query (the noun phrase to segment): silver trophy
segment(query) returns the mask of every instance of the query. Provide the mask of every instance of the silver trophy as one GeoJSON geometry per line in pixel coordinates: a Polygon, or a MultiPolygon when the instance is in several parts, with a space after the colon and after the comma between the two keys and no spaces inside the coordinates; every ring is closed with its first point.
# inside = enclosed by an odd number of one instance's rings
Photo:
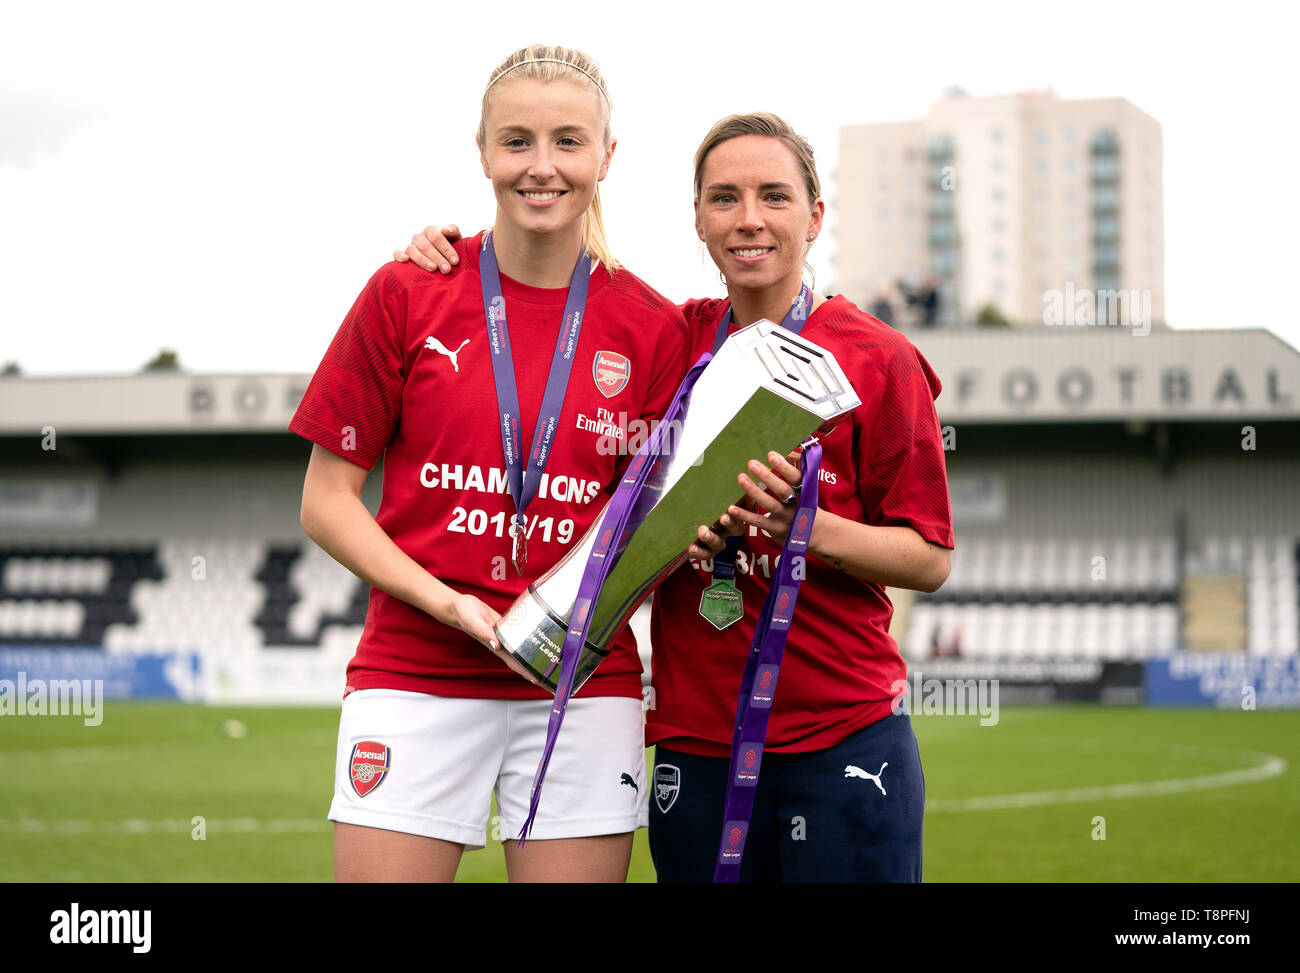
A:
{"type": "MultiPolygon", "coordinates": [[[[770,321],[762,320],[730,336],[684,400],[680,421],[665,431],[663,451],[653,465],[621,539],[611,555],[611,567],[597,599],[574,684],[575,691],[609,653],[615,639],[639,604],[685,557],[699,525],[713,523],[740,495],[736,479],[749,460],[771,449],[793,449],[815,432],[828,433],[837,419],[861,403],[832,354],[770,321]]],[[[555,690],[568,622],[591,549],[604,526],[606,510],[564,558],[519,596],[494,629],[500,644],[549,688],[555,690]]]]}

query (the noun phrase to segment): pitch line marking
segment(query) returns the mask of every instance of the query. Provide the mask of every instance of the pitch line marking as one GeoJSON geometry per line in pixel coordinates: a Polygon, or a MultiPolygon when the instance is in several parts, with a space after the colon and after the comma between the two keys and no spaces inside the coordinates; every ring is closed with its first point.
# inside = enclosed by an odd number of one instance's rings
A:
{"type": "MultiPolygon", "coordinates": [[[[165,819],[161,820],[127,819],[114,821],[78,820],[46,820],[27,818],[21,818],[14,820],[0,819],[0,834],[49,835],[102,834],[130,835],[189,834],[196,826],[187,819],[165,819]]],[[[208,819],[204,826],[207,832],[236,834],[263,833],[278,834],[323,832],[332,826],[331,822],[321,819],[274,819],[234,818],[230,819],[208,819]]]]}
{"type": "Polygon", "coordinates": [[[1264,758],[1264,762],[1252,767],[1189,778],[1163,780],[967,798],[926,801],[925,813],[953,813],[1038,807],[1080,802],[1169,795],[1223,788],[1258,782],[1280,776],[1287,769],[1287,760],[1273,755],[1251,751],[1238,751],[1244,754],[1264,758]]]}

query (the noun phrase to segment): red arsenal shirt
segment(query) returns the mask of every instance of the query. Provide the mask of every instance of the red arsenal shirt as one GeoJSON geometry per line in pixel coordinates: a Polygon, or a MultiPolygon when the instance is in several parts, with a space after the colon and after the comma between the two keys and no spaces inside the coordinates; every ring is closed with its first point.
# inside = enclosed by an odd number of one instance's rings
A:
{"type": "MultiPolygon", "coordinates": [[[[552,450],[535,499],[528,508],[528,561],[522,578],[511,565],[508,526],[515,509],[509,492],[481,292],[478,236],[457,243],[460,262],[449,276],[428,273],[410,264],[388,263],[373,276],[334,337],[289,427],[292,431],[369,470],[383,456],[383,491],[377,522],[402,550],[455,591],[472,594],[503,614],[519,593],[559,560],[599,514],[626,458],[616,444],[664,413],[687,367],[688,335],[680,310],[624,269],[611,275],[601,266],[593,272],[578,345],[552,450]]],[[[347,689],[389,688],[450,696],[511,699],[548,698],[467,635],[383,591],[372,589],[364,631],[347,673],[347,689]]],[[[501,275],[520,403],[522,448],[528,456],[568,290],[531,288],[501,275]]],[[[581,696],[640,696],[641,667],[629,629],[581,691],[581,696]]]]}
{"type": "MultiPolygon", "coordinates": [[[[943,448],[934,402],[942,386],[927,362],[906,338],[839,296],[816,307],[801,334],[834,354],[863,403],[824,438],[818,507],[867,525],[908,525],[929,542],[954,548],[943,448]]],[[[810,556],[783,659],[769,724],[767,751],[801,752],[828,748],[890,713],[896,680],[906,679],[906,667],[888,630],[893,610],[882,585],[863,582],[810,556]]],[[[781,547],[753,527],[737,563],[737,585],[743,596],[745,619],[719,632],[698,614],[701,595],[711,582],[712,562],[689,561],[657,590],[652,621],[655,708],[648,712],[647,741],[699,755],[726,757],[730,748],[742,673],[781,547]]],[[[682,307],[692,331],[692,358],[710,350],[726,300],[690,301],[682,307]]],[[[767,452],[790,444],[754,443],[754,458],[765,462],[767,452]]]]}

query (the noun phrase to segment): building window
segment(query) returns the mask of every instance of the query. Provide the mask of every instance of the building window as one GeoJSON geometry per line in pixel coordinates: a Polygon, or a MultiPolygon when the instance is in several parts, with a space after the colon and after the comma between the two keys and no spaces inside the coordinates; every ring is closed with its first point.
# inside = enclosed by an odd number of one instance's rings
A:
{"type": "Polygon", "coordinates": [[[1119,193],[1116,187],[1103,185],[1095,188],[1092,193],[1091,206],[1094,215],[1099,216],[1103,214],[1113,214],[1117,212],[1119,207],[1119,193]]]}
{"type": "Polygon", "coordinates": [[[1094,241],[1114,241],[1118,240],[1120,233],[1120,229],[1118,221],[1114,219],[1097,219],[1093,225],[1093,235],[1094,241]]]}
{"type": "Polygon", "coordinates": [[[1003,141],[1004,135],[1002,128],[993,128],[990,133],[991,140],[996,143],[1000,143],[1003,141]]]}
{"type": "Polygon", "coordinates": [[[1004,200],[1005,196],[1004,190],[1000,187],[994,187],[991,192],[991,197],[993,202],[998,203],[1002,202],[1004,200]]]}
{"type": "Polygon", "coordinates": [[[954,153],[954,145],[952,135],[945,133],[941,133],[932,137],[928,143],[927,154],[930,160],[937,161],[950,159],[954,153]]]}
{"type": "Polygon", "coordinates": [[[1040,129],[1035,132],[1035,141],[1040,146],[1045,146],[1048,140],[1046,132],[1040,129]]]}
{"type": "Polygon", "coordinates": [[[1090,153],[1095,156],[1117,155],[1119,147],[1118,137],[1114,130],[1109,128],[1103,128],[1094,133],[1090,143],[1090,153]]]}
{"type": "Polygon", "coordinates": [[[1120,171],[1118,159],[1114,156],[1101,155],[1093,157],[1090,171],[1091,181],[1094,186],[1113,185],[1118,184],[1120,171]]]}

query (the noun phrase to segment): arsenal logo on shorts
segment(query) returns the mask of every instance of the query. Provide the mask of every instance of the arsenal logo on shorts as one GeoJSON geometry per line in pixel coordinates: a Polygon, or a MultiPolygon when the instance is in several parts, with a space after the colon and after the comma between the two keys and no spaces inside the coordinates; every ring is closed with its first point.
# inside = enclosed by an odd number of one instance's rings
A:
{"type": "Polygon", "coordinates": [[[354,745],[350,760],[351,780],[358,796],[364,798],[382,782],[390,769],[390,750],[386,745],[372,741],[365,741],[354,745]]]}
{"type": "Polygon", "coordinates": [[[630,378],[630,361],[626,356],[619,353],[607,351],[597,351],[593,363],[593,375],[597,389],[607,398],[612,398],[625,388],[630,378]]]}
{"type": "Polygon", "coordinates": [[[653,776],[655,797],[656,803],[662,813],[668,813],[678,796],[680,789],[680,770],[676,766],[664,764],[658,764],[654,766],[653,776]]]}

